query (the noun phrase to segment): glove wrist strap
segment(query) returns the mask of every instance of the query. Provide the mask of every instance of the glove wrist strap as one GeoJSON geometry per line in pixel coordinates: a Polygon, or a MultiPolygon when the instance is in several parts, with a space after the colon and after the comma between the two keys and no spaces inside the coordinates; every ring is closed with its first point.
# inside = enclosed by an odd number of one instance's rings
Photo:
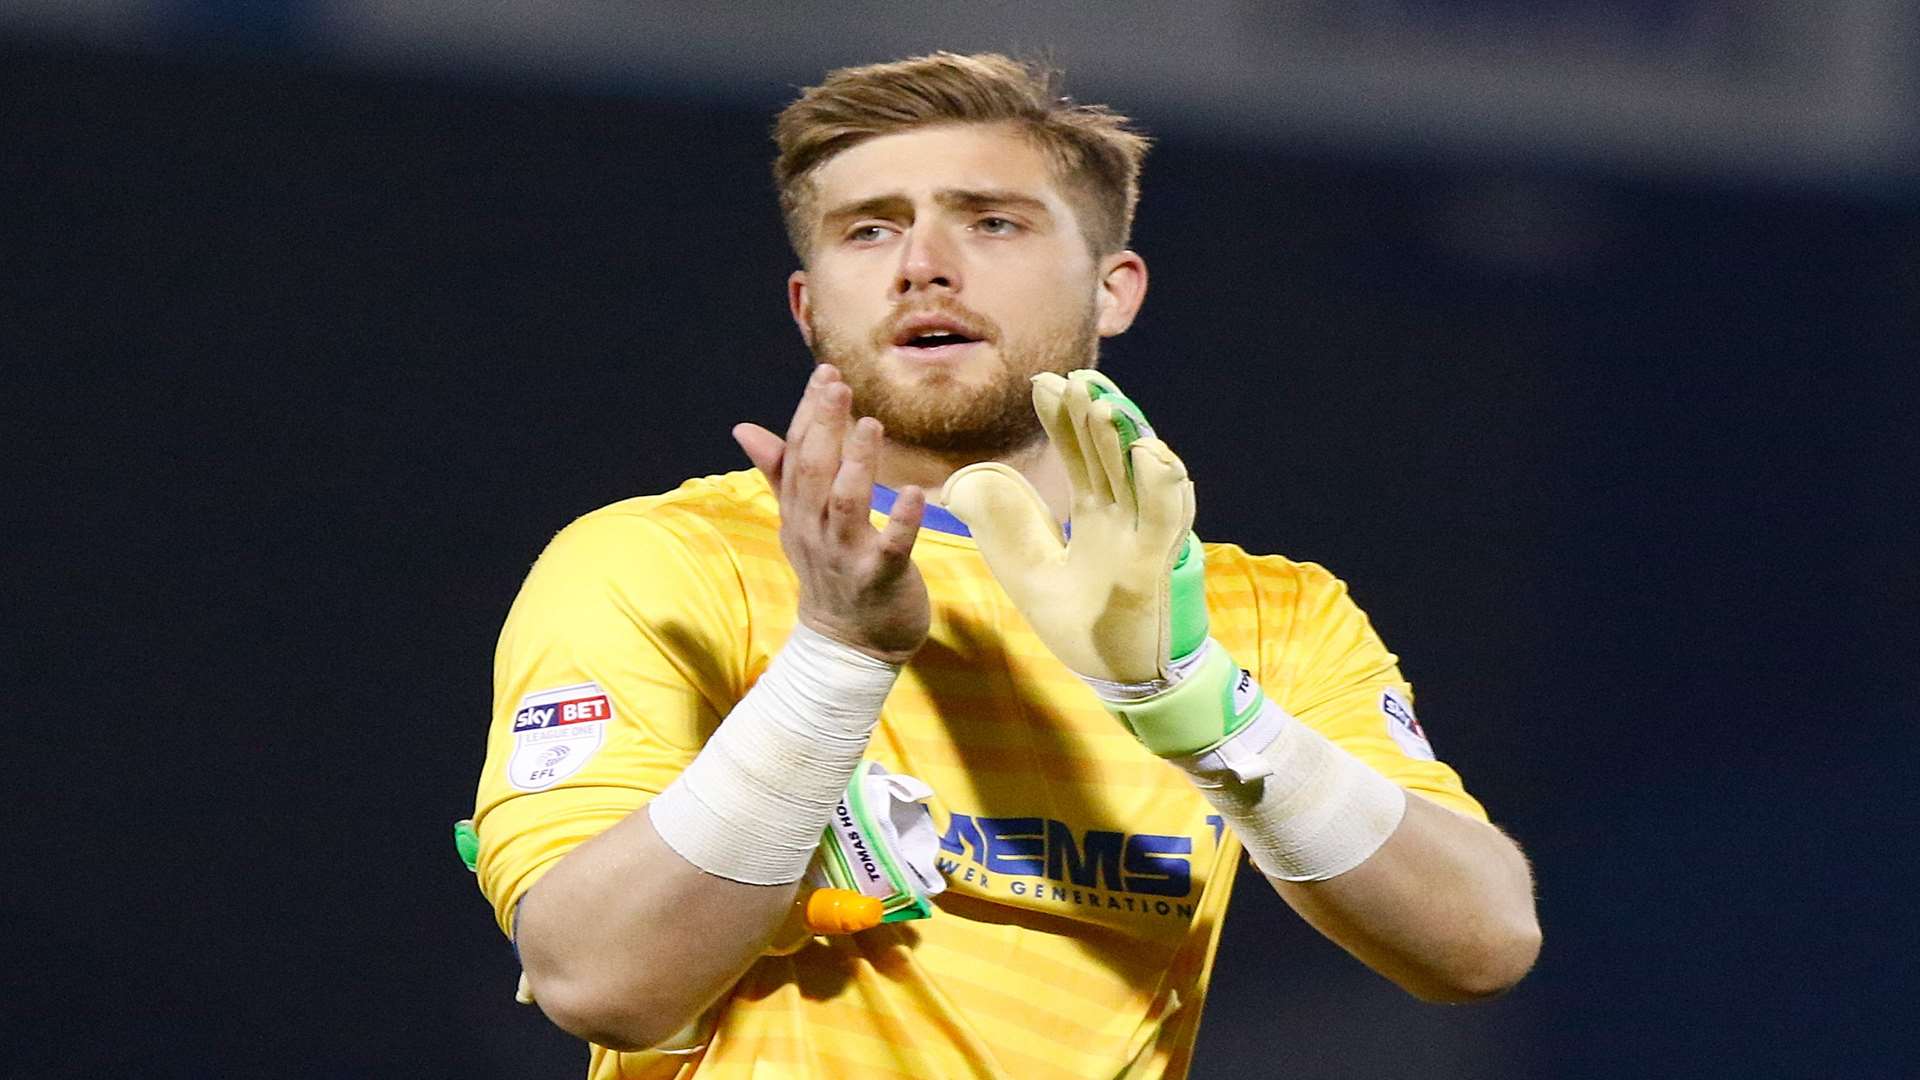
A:
{"type": "Polygon", "coordinates": [[[1196,653],[1172,665],[1168,679],[1136,685],[1087,680],[1109,710],[1153,751],[1185,771],[1242,842],[1256,866],[1269,878],[1297,882],[1325,880],[1350,870],[1373,855],[1397,827],[1407,806],[1404,790],[1268,699],[1250,673],[1238,667],[1218,643],[1209,638],[1196,653]]]}
{"type": "Polygon", "coordinates": [[[1107,709],[1152,752],[1163,757],[1182,757],[1215,749],[1253,723],[1267,699],[1250,673],[1238,667],[1223,647],[1209,637],[1196,652],[1171,664],[1167,678],[1132,685],[1085,678],[1107,709]]]}
{"type": "Polygon", "coordinates": [[[1281,736],[1286,725],[1299,723],[1272,701],[1263,697],[1259,708],[1249,722],[1213,746],[1193,754],[1167,757],[1171,763],[1196,776],[1228,775],[1242,782],[1257,780],[1272,774],[1275,766],[1262,753],[1281,736]]]}

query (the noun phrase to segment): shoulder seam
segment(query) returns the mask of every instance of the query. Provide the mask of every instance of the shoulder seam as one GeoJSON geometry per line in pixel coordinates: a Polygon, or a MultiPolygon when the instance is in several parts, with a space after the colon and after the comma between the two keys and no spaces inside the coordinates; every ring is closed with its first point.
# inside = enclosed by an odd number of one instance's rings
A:
{"type": "MultiPolygon", "coordinates": [[[[724,555],[732,589],[745,616],[746,647],[742,651],[742,657],[751,656],[755,630],[754,609],[737,552],[724,533],[711,520],[683,504],[706,493],[676,489],[653,496],[640,496],[598,508],[569,523],[568,529],[596,518],[607,520],[629,519],[661,534],[692,555],[686,531],[697,529],[703,538],[724,555]],[[627,504],[643,501],[647,505],[635,507],[627,504]],[[670,512],[673,522],[661,519],[670,512]]],[[[730,673],[736,693],[743,694],[749,685],[747,671],[743,667],[730,673]]],[[[723,490],[715,493],[730,506],[746,506],[750,504],[723,490]]],[[[719,708],[723,717],[727,709],[719,708]]]]}

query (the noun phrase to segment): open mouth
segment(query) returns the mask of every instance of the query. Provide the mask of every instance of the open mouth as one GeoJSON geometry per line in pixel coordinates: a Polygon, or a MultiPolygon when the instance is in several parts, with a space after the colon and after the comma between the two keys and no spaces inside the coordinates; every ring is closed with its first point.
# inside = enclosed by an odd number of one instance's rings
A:
{"type": "Polygon", "coordinates": [[[893,343],[898,350],[909,355],[929,359],[954,355],[983,340],[967,327],[947,318],[933,317],[912,319],[902,326],[893,339],[893,343]]]}
{"type": "Polygon", "coordinates": [[[917,350],[936,350],[974,343],[977,339],[961,334],[949,332],[935,332],[916,335],[902,343],[901,348],[917,350]]]}

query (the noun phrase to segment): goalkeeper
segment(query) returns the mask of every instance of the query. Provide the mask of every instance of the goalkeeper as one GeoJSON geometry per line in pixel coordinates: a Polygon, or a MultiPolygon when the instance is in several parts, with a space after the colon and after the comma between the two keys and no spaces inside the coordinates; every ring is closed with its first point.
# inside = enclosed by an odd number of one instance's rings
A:
{"type": "MultiPolygon", "coordinates": [[[[530,997],[561,1027],[589,1041],[594,1080],[865,1076],[1159,1080],[1188,1074],[1225,909],[1244,853],[1297,913],[1372,969],[1425,1000],[1464,1001],[1501,992],[1529,969],[1539,945],[1527,866],[1414,720],[1410,685],[1342,583],[1320,567],[1192,537],[1194,483],[1139,409],[1095,368],[1101,340],[1127,331],[1147,292],[1145,260],[1127,244],[1146,142],[1116,113],[1063,98],[1050,73],[1000,57],[941,54],[834,72],[780,115],[775,183],[800,268],[786,279],[789,313],[817,363],[784,434],[742,423],[733,434],[754,467],[603,507],[561,530],[531,570],[503,628],[495,660],[493,720],[473,818],[477,881],[520,954],[530,997]],[[831,854],[846,884],[870,875],[869,918],[813,935],[793,922],[812,867],[831,854]]],[[[1274,993],[1315,994],[1272,956],[1274,993]]],[[[1206,476],[1203,497],[1252,499],[1223,476],[1206,476]]],[[[1294,1046],[1313,1032],[1274,1032],[1273,1046],[1294,1046]]]]}

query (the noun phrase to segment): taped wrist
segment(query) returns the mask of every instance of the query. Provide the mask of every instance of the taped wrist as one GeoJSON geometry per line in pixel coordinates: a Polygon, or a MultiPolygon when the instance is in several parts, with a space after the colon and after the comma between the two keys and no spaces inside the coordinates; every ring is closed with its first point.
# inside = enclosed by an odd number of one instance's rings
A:
{"type": "Polygon", "coordinates": [[[1327,880],[1354,868],[1375,853],[1398,826],[1406,810],[1404,790],[1266,698],[1259,715],[1231,739],[1202,753],[1171,759],[1182,767],[1246,848],[1254,864],[1270,878],[1296,882],[1327,880]]]}
{"type": "Polygon", "coordinates": [[[690,863],[713,875],[748,884],[773,885],[793,883],[804,875],[829,821],[866,749],[870,735],[900,669],[796,624],[791,636],[758,681],[738,703],[687,769],[647,806],[650,819],[664,841],[690,863]]]}

